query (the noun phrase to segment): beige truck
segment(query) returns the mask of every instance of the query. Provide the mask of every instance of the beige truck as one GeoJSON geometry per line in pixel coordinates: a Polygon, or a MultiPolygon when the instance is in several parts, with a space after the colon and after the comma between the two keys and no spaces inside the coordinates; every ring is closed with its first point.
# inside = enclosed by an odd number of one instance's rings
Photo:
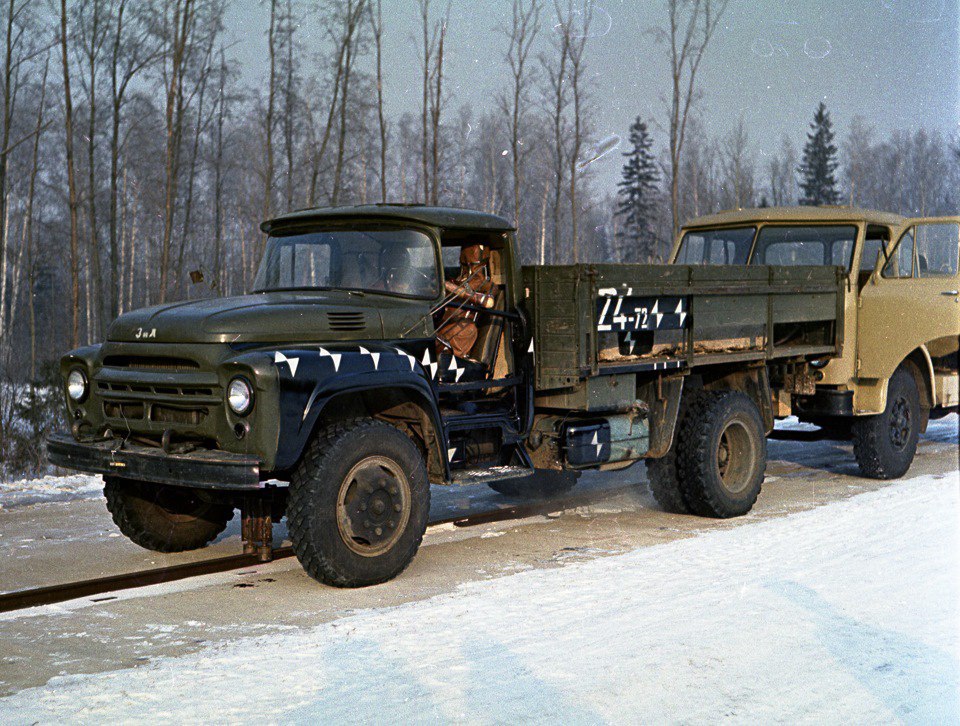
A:
{"type": "Polygon", "coordinates": [[[840,266],[846,274],[841,354],[816,362],[810,380],[794,382],[792,389],[803,393],[783,393],[774,403],[778,416],[794,415],[839,436],[852,436],[855,456],[863,475],[874,478],[897,478],[906,473],[915,455],[918,438],[930,420],[958,411],[958,343],[960,336],[960,217],[913,218],[847,207],[792,207],[736,210],[695,219],[680,231],[671,258],[676,264],[840,266]]]}

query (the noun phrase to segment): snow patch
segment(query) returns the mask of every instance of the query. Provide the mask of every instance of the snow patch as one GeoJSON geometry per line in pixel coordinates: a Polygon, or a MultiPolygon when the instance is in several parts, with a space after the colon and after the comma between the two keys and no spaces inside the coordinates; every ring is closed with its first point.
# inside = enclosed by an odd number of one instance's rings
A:
{"type": "Polygon", "coordinates": [[[388,704],[390,721],[536,721],[581,723],[610,721],[755,722],[786,721],[956,723],[960,714],[957,685],[960,678],[958,489],[954,479],[925,476],[808,511],[614,555],[467,584],[452,593],[398,607],[364,611],[305,631],[234,640],[187,656],[157,660],[136,669],[58,678],[0,701],[0,722],[210,721],[377,722],[388,704]]]}
{"type": "Polygon", "coordinates": [[[56,502],[99,497],[103,492],[103,480],[99,475],[74,474],[65,476],[45,476],[41,478],[20,480],[11,482],[0,482],[0,508],[9,508],[47,502],[56,502]]]}

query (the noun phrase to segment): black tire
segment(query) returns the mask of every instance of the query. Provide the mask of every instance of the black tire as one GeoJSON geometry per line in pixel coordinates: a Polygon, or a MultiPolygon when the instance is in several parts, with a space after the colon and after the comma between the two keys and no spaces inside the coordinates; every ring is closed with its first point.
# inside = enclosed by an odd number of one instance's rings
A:
{"type": "Polygon", "coordinates": [[[669,450],[663,457],[645,460],[649,489],[655,500],[665,512],[678,514],[690,514],[691,510],[683,498],[679,480],[679,472],[677,462],[677,444],[680,430],[694,400],[703,394],[703,390],[692,390],[683,394],[677,416],[674,433],[674,437],[669,450]]]}
{"type": "Polygon", "coordinates": [[[211,542],[224,530],[234,514],[234,509],[229,505],[212,500],[195,489],[106,476],[104,490],[107,508],[120,531],[133,542],[148,550],[170,553],[199,549],[211,542]]]}
{"type": "Polygon", "coordinates": [[[683,499],[679,485],[676,455],[676,447],[672,445],[670,451],[661,458],[645,460],[649,489],[655,500],[665,512],[679,514],[690,514],[691,510],[683,499]]]}
{"type": "Polygon", "coordinates": [[[488,486],[493,490],[507,497],[522,499],[548,498],[562,495],[573,489],[579,478],[581,472],[566,470],[554,470],[538,469],[535,473],[529,476],[512,478],[489,482],[488,486]]]}
{"type": "Polygon", "coordinates": [[[760,413],[755,403],[743,393],[734,391],[704,393],[693,401],[680,429],[677,445],[678,476],[683,500],[694,514],[707,517],[728,518],[743,515],[751,510],[760,492],[766,465],[766,438],[760,413]]]}
{"type": "Polygon", "coordinates": [[[287,507],[288,528],[294,551],[307,573],[319,582],[338,587],[363,587],[388,581],[403,572],[417,552],[427,525],[430,505],[430,488],[423,456],[411,439],[398,429],[380,421],[365,419],[334,424],[317,433],[291,477],[287,507]]]}
{"type": "Polygon", "coordinates": [[[920,398],[916,380],[910,371],[902,366],[895,371],[889,382],[886,406],[882,414],[855,418],[852,425],[854,454],[862,475],[873,479],[894,479],[903,476],[911,466],[918,444],[921,415],[920,398]]]}

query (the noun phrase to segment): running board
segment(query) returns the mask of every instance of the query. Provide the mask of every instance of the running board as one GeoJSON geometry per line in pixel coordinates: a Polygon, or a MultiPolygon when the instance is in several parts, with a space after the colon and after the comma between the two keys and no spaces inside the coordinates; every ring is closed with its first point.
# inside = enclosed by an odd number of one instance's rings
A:
{"type": "Polygon", "coordinates": [[[495,467],[459,470],[452,472],[452,483],[458,485],[468,485],[481,484],[504,479],[525,477],[534,474],[535,469],[519,466],[493,466],[495,467]]]}

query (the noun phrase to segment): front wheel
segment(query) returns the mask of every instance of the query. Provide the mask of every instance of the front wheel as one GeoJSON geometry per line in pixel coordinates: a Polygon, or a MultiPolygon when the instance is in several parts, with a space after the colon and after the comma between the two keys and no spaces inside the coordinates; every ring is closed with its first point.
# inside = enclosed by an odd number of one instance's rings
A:
{"type": "Polygon", "coordinates": [[[919,391],[915,377],[905,367],[899,367],[890,379],[885,410],[881,414],[856,418],[852,425],[855,458],[863,476],[876,479],[894,479],[903,476],[912,464],[918,444],[921,412],[919,391]]]}
{"type": "Polygon", "coordinates": [[[137,545],[149,550],[168,553],[200,549],[215,539],[226,527],[235,512],[231,506],[213,500],[199,491],[191,488],[156,484],[149,482],[106,476],[104,490],[107,507],[120,531],[137,545]]]}
{"type": "Polygon", "coordinates": [[[766,441],[760,413],[755,403],[743,393],[734,391],[704,393],[694,401],[678,432],[677,462],[683,499],[692,512],[701,516],[728,518],[743,515],[750,511],[760,492],[766,465],[766,441]]]}
{"type": "Polygon", "coordinates": [[[410,438],[395,427],[376,420],[362,420],[332,425],[317,434],[291,478],[287,508],[288,528],[295,553],[308,574],[319,582],[339,587],[360,587],[386,582],[401,573],[412,560],[422,540],[429,514],[430,490],[423,456],[410,438]]]}

